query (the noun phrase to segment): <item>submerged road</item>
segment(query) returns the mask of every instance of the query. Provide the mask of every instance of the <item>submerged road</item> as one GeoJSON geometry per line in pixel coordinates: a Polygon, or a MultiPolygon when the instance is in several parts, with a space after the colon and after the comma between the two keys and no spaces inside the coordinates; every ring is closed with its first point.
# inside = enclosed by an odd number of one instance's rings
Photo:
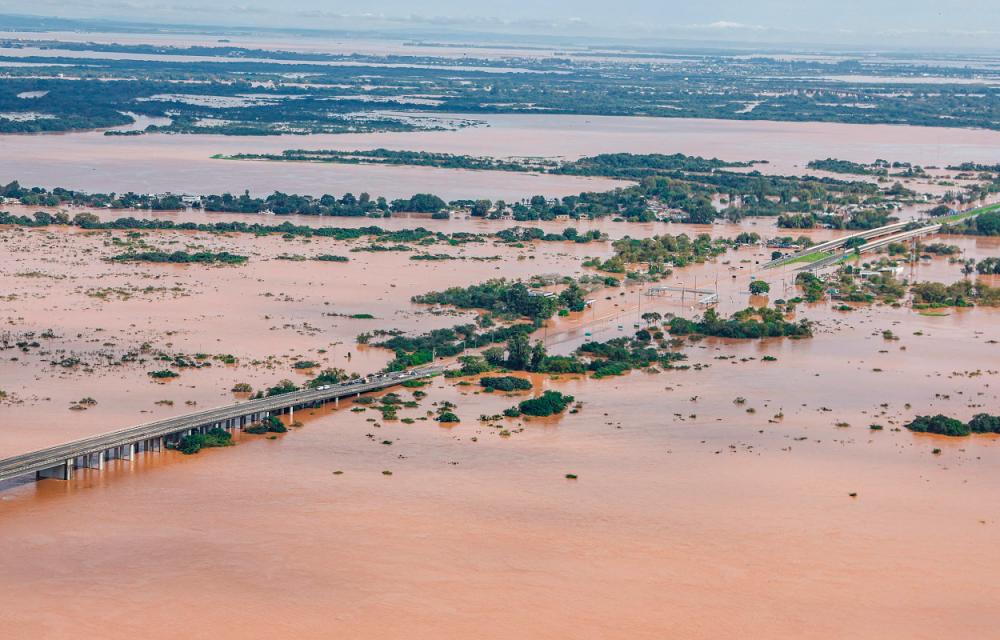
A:
{"type": "Polygon", "coordinates": [[[213,428],[237,430],[275,414],[300,408],[313,406],[391,387],[407,381],[430,377],[444,371],[444,367],[436,366],[422,369],[374,376],[334,385],[328,385],[196,412],[86,438],[0,460],[0,481],[34,473],[38,478],[51,477],[70,479],[75,468],[85,467],[102,469],[106,459],[117,458],[131,459],[138,451],[160,451],[164,446],[192,433],[205,432],[213,428]]]}

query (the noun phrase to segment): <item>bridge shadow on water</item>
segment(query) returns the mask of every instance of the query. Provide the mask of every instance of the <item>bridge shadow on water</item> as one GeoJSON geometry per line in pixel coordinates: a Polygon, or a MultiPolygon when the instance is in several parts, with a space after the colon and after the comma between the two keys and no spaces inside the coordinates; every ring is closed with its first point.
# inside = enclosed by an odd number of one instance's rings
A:
{"type": "Polygon", "coordinates": [[[30,495],[49,496],[63,495],[84,489],[106,485],[129,477],[164,469],[185,462],[187,457],[177,453],[165,451],[161,452],[138,453],[133,460],[110,460],[105,463],[104,469],[78,467],[73,470],[73,479],[65,480],[57,478],[38,478],[32,473],[0,481],[0,502],[30,495]]]}
{"type": "Polygon", "coordinates": [[[6,493],[17,489],[26,485],[33,485],[37,482],[33,474],[28,474],[26,475],[5,480],[0,480],[0,494],[6,493]]]}

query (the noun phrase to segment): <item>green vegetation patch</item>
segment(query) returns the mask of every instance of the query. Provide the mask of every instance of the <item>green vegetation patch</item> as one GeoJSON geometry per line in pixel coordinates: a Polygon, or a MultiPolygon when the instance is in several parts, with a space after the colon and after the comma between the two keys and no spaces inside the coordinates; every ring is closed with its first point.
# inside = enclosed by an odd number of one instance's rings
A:
{"type": "Polygon", "coordinates": [[[111,261],[125,262],[169,263],[184,264],[217,264],[241,265],[247,261],[248,257],[223,251],[219,252],[204,251],[192,253],[184,251],[167,252],[161,251],[145,251],[120,254],[112,257],[111,261]]]}
{"type": "Polygon", "coordinates": [[[918,416],[912,421],[904,426],[911,431],[925,433],[930,433],[955,437],[962,436],[967,436],[973,433],[995,433],[1000,434],[1000,416],[981,413],[974,416],[968,423],[964,423],[960,420],[939,414],[934,416],[918,416]]]}
{"type": "Polygon", "coordinates": [[[184,436],[181,439],[174,447],[178,451],[186,455],[194,454],[205,448],[233,446],[232,435],[228,432],[220,428],[214,428],[203,434],[197,433],[184,436]]]}
{"type": "Polygon", "coordinates": [[[488,391],[502,391],[507,392],[529,390],[533,387],[531,381],[523,378],[512,376],[501,376],[497,377],[484,377],[479,380],[480,385],[488,391]]]}
{"type": "Polygon", "coordinates": [[[520,413],[527,416],[544,417],[562,413],[568,405],[575,401],[573,396],[565,395],[559,392],[550,390],[544,392],[540,397],[527,400],[520,402],[517,408],[520,413]]]}

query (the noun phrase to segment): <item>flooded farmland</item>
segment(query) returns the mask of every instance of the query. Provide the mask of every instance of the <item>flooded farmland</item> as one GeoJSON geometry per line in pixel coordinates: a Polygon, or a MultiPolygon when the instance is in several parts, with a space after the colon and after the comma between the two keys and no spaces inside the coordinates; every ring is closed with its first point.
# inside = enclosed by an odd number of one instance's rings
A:
{"type": "MultiPolygon", "coordinates": [[[[696,369],[602,379],[535,377],[536,390],[559,389],[583,403],[579,413],[554,419],[506,419],[506,436],[476,418],[500,412],[518,399],[440,378],[431,385],[419,408],[401,411],[413,424],[378,419],[349,405],[295,412],[302,425],[273,440],[241,435],[235,447],[189,456],[171,452],[111,463],[105,472],[81,471],[73,481],[6,484],[0,494],[0,529],[11,553],[2,559],[3,626],[17,636],[99,632],[98,624],[47,606],[48,597],[61,597],[121,632],[173,638],[195,622],[210,637],[327,637],[332,633],[369,637],[629,635],[656,639],[669,631],[693,639],[743,634],[783,637],[834,637],[848,615],[856,638],[927,637],[955,632],[982,637],[997,623],[986,592],[972,587],[987,582],[1000,559],[990,543],[999,524],[1000,445],[993,436],[949,440],[895,429],[915,411],[963,414],[997,404],[998,311],[979,308],[926,317],[909,308],[865,307],[846,315],[821,302],[797,311],[818,323],[813,339],[748,343],[709,339],[681,347],[696,369]],[[418,419],[440,402],[452,402],[462,422],[449,427],[418,419]],[[924,612],[944,605],[958,616],[926,617],[924,612]],[[231,596],[235,584],[239,595],[231,606],[202,606],[231,596]],[[892,328],[902,339],[886,343],[880,332],[892,328]],[[264,610],[242,604],[266,599],[264,610]],[[196,612],[179,619],[173,607],[196,612]]],[[[362,242],[150,231],[149,244],[231,251],[251,256],[243,267],[106,263],[125,233],[6,228],[3,233],[4,330],[50,332],[44,350],[5,358],[0,386],[7,392],[0,448],[4,455],[238,399],[229,390],[236,381],[261,387],[282,378],[302,379],[291,365],[299,357],[366,373],[385,365],[392,353],[354,344],[355,335],[375,325],[413,332],[452,325],[469,315],[433,314],[408,298],[432,289],[552,272],[579,275],[584,257],[610,255],[609,244],[538,243],[517,249],[488,242],[446,250],[466,260],[415,264],[405,253],[351,253],[362,242]],[[233,354],[239,362],[188,371],[162,385],[145,375],[152,363],[113,364],[120,354],[143,346],[175,353],[233,354]],[[277,256],[317,253],[350,255],[348,263],[290,262],[277,256]],[[68,353],[88,363],[70,370],[50,363],[68,353]],[[82,412],[66,409],[86,395],[97,403],[82,412]]],[[[567,353],[586,340],[619,336],[650,309],[690,316],[701,311],[675,299],[648,298],[634,287],[600,290],[588,311],[553,320],[538,334],[554,353],[567,353]]],[[[751,273],[771,280],[775,298],[792,288],[789,271],[759,272],[764,250],[752,247],[677,273],[669,282],[717,286],[722,313],[742,308],[751,273]]],[[[913,266],[913,279],[961,279],[956,267],[939,258],[913,266]]],[[[997,255],[996,240],[949,238],[971,256],[997,255]]],[[[638,235],[645,225],[627,225],[608,233],[638,235]]]]}
{"type": "MultiPolygon", "coordinates": [[[[420,304],[413,296],[491,281],[543,279],[550,295],[572,277],[586,284],[584,310],[553,314],[529,334],[555,357],[645,332],[677,354],[676,366],[638,366],[623,374],[509,372],[531,389],[486,392],[478,374],[434,379],[282,416],[285,433],[235,433],[233,445],[185,455],[173,449],[109,461],[103,470],[77,468],[71,481],[27,477],[0,482],[0,635],[4,638],[364,638],[618,638],[919,639],[995,637],[1000,620],[994,593],[1000,562],[1000,435],[946,437],[907,430],[915,415],[1000,414],[1000,306],[917,306],[912,299],[845,300],[831,279],[810,302],[796,262],[768,270],[777,235],[824,242],[851,230],[779,228],[775,215],[704,224],[612,218],[519,222],[453,213],[446,220],[410,212],[375,218],[28,206],[11,200],[2,211],[195,223],[235,222],[404,231],[422,227],[444,235],[394,242],[288,233],[86,228],[65,224],[0,226],[0,458],[248,399],[286,381],[302,386],[326,369],[364,376],[382,370],[398,356],[379,341],[471,324],[486,333],[514,320],[445,304],[420,304]],[[710,306],[726,317],[751,306],[777,309],[788,322],[810,321],[812,336],[753,339],[665,335],[671,318],[701,320],[710,306]],[[717,255],[674,262],[645,282],[650,263],[630,263],[615,271],[595,268],[617,254],[613,241],[666,234],[730,240],[717,255]],[[571,395],[569,411],[533,418],[512,408],[549,390],[571,395]],[[516,226],[594,234],[597,239],[500,241],[496,233],[516,226]],[[138,252],[237,256],[230,264],[122,259],[138,252]],[[768,283],[766,295],[750,295],[752,281],[768,283]],[[377,408],[391,393],[399,414],[377,408]]],[[[443,131],[266,136],[77,133],[0,136],[0,181],[99,192],[362,194],[395,198],[430,192],[447,200],[553,198],[634,184],[607,178],[417,167],[221,160],[214,155],[277,153],[287,149],[396,149],[506,158],[574,159],[601,153],[679,153],[736,161],[767,161],[751,168],[765,173],[886,182],[886,178],[808,171],[808,162],[830,157],[865,164],[881,159],[937,168],[920,177],[899,177],[915,198],[891,216],[924,222],[935,199],[981,181],[945,166],[1000,161],[998,131],[879,125],[538,114],[526,115],[446,114],[476,125],[443,131]]],[[[1000,286],[1000,275],[975,274],[975,263],[1000,256],[1000,236],[934,235],[920,238],[946,252],[901,245],[896,281],[1000,286]]],[[[598,57],[599,51],[479,46],[235,35],[233,45],[340,53],[501,57],[598,57]]],[[[83,42],[213,46],[213,35],[17,32],[12,37],[83,42]]],[[[871,278],[882,253],[844,261],[871,278]]],[[[123,59],[123,54],[49,50],[72,58],[123,59]]],[[[951,206],[996,203],[996,190],[951,206]]],[[[138,52],[131,59],[161,61],[184,57],[138,52]]],[[[142,115],[133,130],[170,121],[142,115]]]]}

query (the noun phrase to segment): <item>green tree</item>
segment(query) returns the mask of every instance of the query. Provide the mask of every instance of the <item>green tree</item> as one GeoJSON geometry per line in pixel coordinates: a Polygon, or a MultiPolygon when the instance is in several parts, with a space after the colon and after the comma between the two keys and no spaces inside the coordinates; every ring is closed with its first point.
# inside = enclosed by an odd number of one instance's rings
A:
{"type": "Polygon", "coordinates": [[[981,214],[976,218],[976,229],[980,235],[1000,235],[1000,212],[994,211],[981,214]]]}
{"type": "Polygon", "coordinates": [[[531,359],[531,347],[528,339],[526,335],[519,333],[511,337],[507,344],[507,350],[508,354],[507,359],[506,366],[511,369],[516,370],[527,370],[530,365],[531,359]]]}
{"type": "Polygon", "coordinates": [[[560,413],[574,400],[574,396],[563,395],[562,393],[554,391],[546,391],[539,397],[523,401],[517,406],[520,413],[531,416],[545,417],[560,413]]]}
{"type": "Polygon", "coordinates": [[[89,226],[98,224],[101,220],[95,214],[87,212],[82,212],[75,215],[73,219],[73,224],[78,227],[85,228],[89,226]]]}
{"type": "Polygon", "coordinates": [[[577,283],[573,282],[559,294],[559,299],[562,304],[571,311],[577,312],[582,311],[585,307],[585,301],[583,295],[583,291],[577,283]]]}
{"type": "Polygon", "coordinates": [[[531,371],[538,371],[542,366],[547,356],[546,348],[542,341],[536,341],[531,350],[530,361],[528,369],[531,371]]]}
{"type": "Polygon", "coordinates": [[[471,208],[471,215],[477,217],[486,217],[492,206],[492,202],[487,199],[481,199],[474,202],[471,208]]]}
{"type": "Polygon", "coordinates": [[[457,359],[461,365],[461,371],[463,375],[474,375],[488,371],[491,367],[484,358],[477,356],[461,356],[457,359]]]}
{"type": "Polygon", "coordinates": [[[490,347],[481,352],[483,357],[492,367],[499,367],[505,365],[504,350],[500,347],[490,347]]]}
{"type": "Polygon", "coordinates": [[[749,290],[752,295],[764,295],[770,292],[770,286],[767,282],[760,280],[752,280],[749,286],[749,290]]]}
{"type": "Polygon", "coordinates": [[[686,222],[693,224],[711,224],[715,220],[717,213],[711,202],[707,198],[701,197],[686,205],[685,210],[688,214],[686,222]]]}

